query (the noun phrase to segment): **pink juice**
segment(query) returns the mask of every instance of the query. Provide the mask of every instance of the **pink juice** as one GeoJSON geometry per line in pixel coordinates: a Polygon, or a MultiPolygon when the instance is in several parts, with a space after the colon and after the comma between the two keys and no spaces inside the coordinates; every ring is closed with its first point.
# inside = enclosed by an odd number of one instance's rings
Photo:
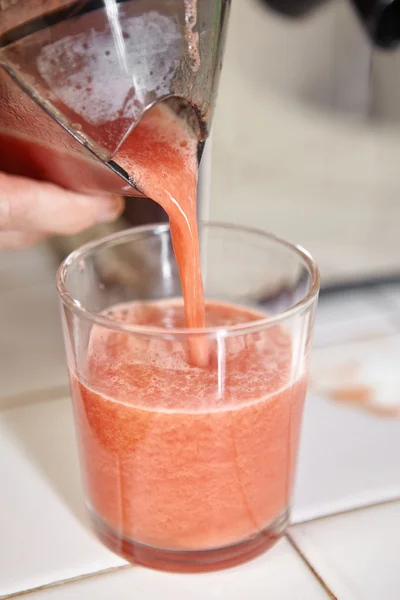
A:
{"type": "MultiPolygon", "coordinates": [[[[188,363],[185,343],[126,334],[95,326],[91,333],[85,374],[79,381],[72,372],[72,385],[87,497],[92,511],[116,538],[147,546],[177,551],[204,550],[227,547],[250,539],[281,518],[287,509],[292,489],[305,387],[304,378],[290,382],[290,369],[292,350],[290,336],[278,325],[259,332],[226,339],[224,373],[218,369],[217,353],[222,349],[210,341],[208,366],[200,368],[188,363]]],[[[155,303],[136,303],[118,306],[107,313],[113,319],[127,323],[161,327],[183,327],[185,322],[183,306],[180,300],[155,303]]],[[[206,325],[225,326],[257,320],[263,315],[242,307],[214,302],[206,302],[206,325]]],[[[122,541],[118,550],[130,555],[122,541]]]]}

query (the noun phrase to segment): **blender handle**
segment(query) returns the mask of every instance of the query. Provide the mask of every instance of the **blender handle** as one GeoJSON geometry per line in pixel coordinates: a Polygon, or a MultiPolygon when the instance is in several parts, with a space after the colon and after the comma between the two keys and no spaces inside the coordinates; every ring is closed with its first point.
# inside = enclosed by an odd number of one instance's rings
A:
{"type": "MultiPolygon", "coordinates": [[[[350,0],[355,9],[373,44],[382,49],[395,49],[400,43],[400,0],[350,0]]],[[[268,5],[270,8],[283,15],[291,17],[302,17],[306,16],[314,10],[318,8],[330,0],[263,0],[264,4],[268,5]]]]}

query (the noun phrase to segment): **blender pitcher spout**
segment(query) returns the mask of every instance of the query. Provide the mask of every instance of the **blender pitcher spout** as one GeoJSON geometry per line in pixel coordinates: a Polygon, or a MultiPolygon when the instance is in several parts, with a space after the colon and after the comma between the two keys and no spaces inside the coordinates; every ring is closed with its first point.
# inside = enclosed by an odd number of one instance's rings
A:
{"type": "MultiPolygon", "coordinates": [[[[200,158],[205,139],[209,134],[221,66],[230,0],[50,0],[28,3],[16,0],[3,3],[0,8],[0,65],[19,88],[95,160],[100,162],[131,187],[136,186],[114,159],[120,147],[146,112],[159,102],[167,101],[180,112],[184,105],[193,109],[185,112],[197,136],[200,158]]],[[[0,105],[6,103],[1,96],[1,78],[0,74],[0,105]]],[[[4,119],[0,108],[0,129],[4,119]]],[[[132,194],[141,193],[136,187],[132,194]]],[[[9,107],[9,112],[15,111],[15,107],[9,107]]]]}

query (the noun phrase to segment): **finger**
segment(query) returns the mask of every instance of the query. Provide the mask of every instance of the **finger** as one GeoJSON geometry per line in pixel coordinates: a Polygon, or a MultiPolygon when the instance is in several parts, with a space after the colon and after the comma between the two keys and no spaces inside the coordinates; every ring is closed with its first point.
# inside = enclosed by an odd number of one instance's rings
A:
{"type": "Polygon", "coordinates": [[[0,173],[0,231],[42,231],[52,234],[76,234],[97,223],[104,223],[114,220],[121,214],[124,204],[122,198],[115,196],[89,196],[68,191],[47,182],[39,182],[21,177],[0,173]]]}
{"type": "Polygon", "coordinates": [[[19,250],[30,246],[38,242],[46,237],[46,234],[42,232],[26,232],[13,231],[9,232],[0,232],[0,250],[19,250]]]}

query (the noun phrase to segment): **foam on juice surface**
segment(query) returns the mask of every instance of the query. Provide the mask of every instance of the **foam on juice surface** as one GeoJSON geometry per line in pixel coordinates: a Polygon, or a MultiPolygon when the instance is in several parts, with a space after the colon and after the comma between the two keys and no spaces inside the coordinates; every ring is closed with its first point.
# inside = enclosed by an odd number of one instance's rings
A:
{"type": "MultiPolygon", "coordinates": [[[[289,334],[277,326],[244,336],[240,335],[209,341],[209,362],[207,367],[197,367],[188,362],[187,341],[183,339],[174,341],[155,336],[131,335],[96,326],[91,334],[86,382],[114,400],[146,409],[188,411],[217,410],[260,400],[260,390],[277,392],[287,387],[290,375],[291,342],[289,334]],[[225,369],[221,373],[221,363],[225,369]]],[[[185,327],[184,303],[180,300],[147,303],[133,303],[114,307],[105,313],[110,319],[128,324],[158,327],[159,331],[185,327]]],[[[262,319],[265,315],[247,309],[216,302],[206,304],[205,325],[222,328],[262,319]]]]}

